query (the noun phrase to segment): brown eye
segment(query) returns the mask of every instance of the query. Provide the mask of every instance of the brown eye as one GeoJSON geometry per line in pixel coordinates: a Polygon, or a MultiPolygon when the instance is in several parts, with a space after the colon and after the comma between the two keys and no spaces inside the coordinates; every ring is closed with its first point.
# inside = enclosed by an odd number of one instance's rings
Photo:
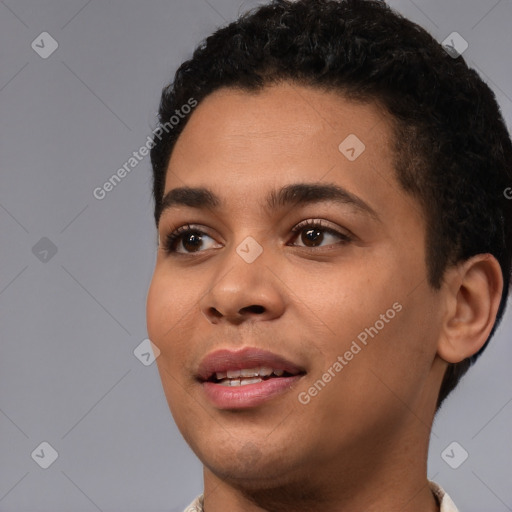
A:
{"type": "Polygon", "coordinates": [[[201,245],[202,241],[202,237],[199,233],[195,232],[190,232],[181,236],[182,240],[182,246],[188,251],[193,252],[199,249],[201,245]]]}
{"type": "Polygon", "coordinates": [[[304,247],[315,248],[324,241],[325,238],[329,239],[334,239],[333,244],[345,244],[353,240],[351,237],[345,234],[341,233],[334,229],[324,226],[321,221],[304,221],[295,227],[292,231],[297,234],[297,238],[299,238],[304,245],[304,247]],[[336,242],[336,239],[341,240],[341,242],[336,242]]]}
{"type": "Polygon", "coordinates": [[[315,228],[309,228],[307,229],[303,229],[301,237],[301,241],[307,246],[310,244],[322,243],[324,236],[321,229],[315,228]]]}
{"type": "Polygon", "coordinates": [[[183,254],[187,254],[201,252],[202,247],[205,242],[204,238],[214,240],[203,231],[188,225],[179,228],[173,232],[167,235],[164,249],[167,254],[176,253],[183,254]]]}

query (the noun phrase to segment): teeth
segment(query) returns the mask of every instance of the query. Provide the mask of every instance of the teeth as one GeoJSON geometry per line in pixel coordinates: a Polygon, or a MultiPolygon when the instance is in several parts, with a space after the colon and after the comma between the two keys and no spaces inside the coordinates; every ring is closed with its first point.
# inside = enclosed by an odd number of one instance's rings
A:
{"type": "Polygon", "coordinates": [[[224,386],[240,386],[241,384],[241,383],[240,379],[227,379],[220,382],[218,383],[224,386]]]}
{"type": "Polygon", "coordinates": [[[259,371],[259,375],[262,376],[270,376],[272,373],[272,368],[268,367],[260,367],[259,371]]]}
{"type": "Polygon", "coordinates": [[[255,377],[259,375],[259,369],[257,368],[253,368],[255,369],[242,369],[241,372],[241,377],[255,377]]]}
{"type": "Polygon", "coordinates": [[[221,384],[231,386],[244,385],[263,381],[258,377],[268,377],[274,375],[280,377],[284,374],[284,370],[280,369],[273,369],[269,367],[262,367],[264,366],[246,369],[229,370],[225,372],[216,372],[215,376],[218,381],[222,381],[221,384]]]}
{"type": "Polygon", "coordinates": [[[245,385],[258,383],[263,381],[263,379],[256,377],[256,378],[234,379],[226,379],[218,383],[221,385],[230,387],[233,386],[243,386],[245,385]]]}
{"type": "Polygon", "coordinates": [[[250,384],[258,383],[263,381],[263,379],[259,378],[248,378],[246,379],[240,380],[240,385],[242,386],[250,384]]]}

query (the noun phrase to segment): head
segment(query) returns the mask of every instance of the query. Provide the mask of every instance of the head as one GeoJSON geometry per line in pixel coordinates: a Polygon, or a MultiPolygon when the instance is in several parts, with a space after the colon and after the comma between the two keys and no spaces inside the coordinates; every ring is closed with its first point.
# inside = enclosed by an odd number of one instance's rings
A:
{"type": "MultiPolygon", "coordinates": [[[[331,381],[310,404],[290,408],[307,423],[308,413],[319,422],[350,412],[355,421],[382,422],[385,407],[396,408],[387,427],[399,429],[402,405],[436,410],[487,346],[503,315],[509,289],[512,252],[512,203],[503,192],[512,184],[512,144],[492,91],[460,57],[453,59],[427,32],[376,0],[277,0],[253,10],[207,38],[178,69],[173,82],[163,89],[158,121],[169,128],[157,131],[151,151],[156,223],[161,241],[153,280],[148,295],[148,333],[163,354],[157,359],[171,409],[189,444],[200,453],[199,436],[187,430],[185,417],[210,417],[219,411],[209,410],[189,379],[178,372],[195,369],[202,356],[228,338],[241,346],[255,341],[269,350],[283,348],[287,355],[295,353],[313,379],[301,391],[311,398],[311,384],[331,368],[331,381]],[[300,182],[335,184],[348,193],[337,217],[333,204],[300,210],[288,209],[279,216],[264,208],[270,192],[300,182]],[[350,241],[329,254],[277,251],[288,221],[307,219],[306,209],[350,241]],[[166,255],[163,240],[173,229],[188,222],[205,226],[212,243],[202,256],[166,255]],[[217,196],[200,215],[188,207],[165,209],[164,197],[173,187],[209,187],[217,196]],[[262,254],[249,265],[234,250],[249,235],[262,249],[262,254]],[[332,369],[336,355],[352,351],[355,360],[341,370],[332,369]],[[341,392],[351,395],[355,407],[349,411],[335,401],[341,392]],[[355,412],[357,401],[374,410],[366,419],[355,412]],[[348,159],[344,142],[355,149],[356,159],[348,159]],[[389,397],[390,390],[403,390],[400,401],[389,397]],[[180,122],[169,125],[170,116],[180,115],[180,122]],[[249,314],[238,316],[240,306],[249,314]]],[[[253,431],[248,426],[243,446],[256,446],[259,417],[252,411],[253,431]]],[[[243,414],[227,423],[221,414],[213,418],[224,428],[243,423],[243,414]]],[[[314,193],[294,188],[295,197],[314,193]]]]}

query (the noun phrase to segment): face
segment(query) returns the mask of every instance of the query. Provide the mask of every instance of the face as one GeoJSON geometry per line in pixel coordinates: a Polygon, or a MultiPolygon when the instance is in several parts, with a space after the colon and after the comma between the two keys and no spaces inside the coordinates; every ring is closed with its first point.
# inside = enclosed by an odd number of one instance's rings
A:
{"type": "Polygon", "coordinates": [[[254,94],[224,88],[208,96],[196,108],[178,140],[169,163],[165,184],[166,206],[158,227],[160,241],[154,274],[147,297],[147,324],[149,337],[160,351],[157,363],[168,403],[180,432],[208,470],[222,478],[253,486],[304,478],[324,480],[369,463],[405,437],[413,443],[427,438],[441,374],[435,369],[436,347],[441,320],[439,296],[428,286],[426,278],[424,220],[416,200],[402,190],[394,175],[391,124],[377,105],[352,103],[336,93],[284,83],[254,94]],[[180,191],[184,187],[207,189],[209,194],[180,191]],[[235,378],[243,368],[247,377],[235,378]]]}

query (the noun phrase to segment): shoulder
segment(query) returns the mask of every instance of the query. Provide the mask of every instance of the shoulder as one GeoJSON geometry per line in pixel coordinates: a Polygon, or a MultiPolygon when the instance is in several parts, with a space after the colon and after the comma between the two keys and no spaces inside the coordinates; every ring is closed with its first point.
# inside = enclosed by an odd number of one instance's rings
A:
{"type": "Polygon", "coordinates": [[[184,511],[185,512],[203,512],[203,502],[204,498],[202,493],[201,495],[197,496],[194,500],[184,511]]]}
{"type": "Polygon", "coordinates": [[[457,508],[448,494],[444,490],[441,486],[436,483],[432,481],[429,481],[430,488],[438,500],[440,507],[440,512],[459,512],[457,508]]]}

